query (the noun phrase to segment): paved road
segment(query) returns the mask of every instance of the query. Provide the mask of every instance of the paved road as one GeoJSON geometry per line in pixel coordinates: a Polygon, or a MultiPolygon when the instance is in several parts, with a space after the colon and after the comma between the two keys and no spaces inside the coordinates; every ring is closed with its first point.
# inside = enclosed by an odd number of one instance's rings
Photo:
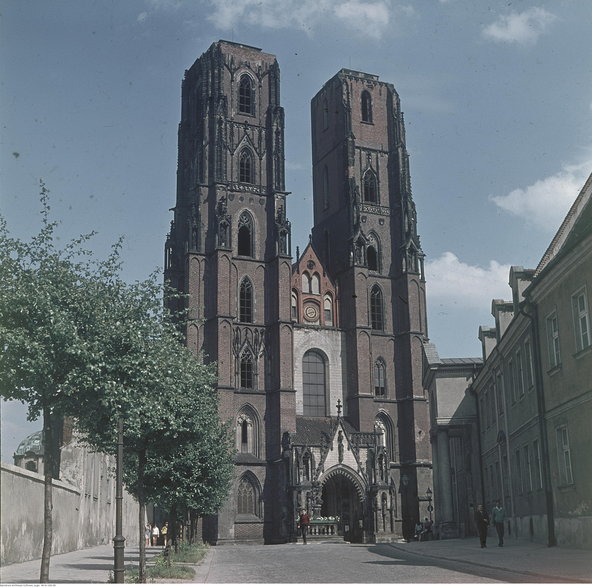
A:
{"type": "Polygon", "coordinates": [[[480,577],[465,570],[458,571],[416,556],[410,556],[387,545],[357,545],[341,543],[317,543],[280,545],[276,546],[246,545],[235,546],[227,545],[212,548],[207,558],[199,568],[194,582],[199,583],[490,583],[498,581],[489,577],[480,577]]]}

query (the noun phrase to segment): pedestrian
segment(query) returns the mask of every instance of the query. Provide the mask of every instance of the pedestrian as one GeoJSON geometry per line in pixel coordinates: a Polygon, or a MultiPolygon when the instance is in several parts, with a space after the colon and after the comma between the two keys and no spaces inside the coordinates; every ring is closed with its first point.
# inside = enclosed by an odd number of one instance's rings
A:
{"type": "Polygon", "coordinates": [[[153,527],[152,530],[152,546],[157,546],[159,541],[160,533],[159,529],[156,523],[153,527]]]}
{"type": "Polygon", "coordinates": [[[145,525],[145,546],[149,546],[150,544],[151,535],[152,531],[151,525],[147,522],[145,525]]]}
{"type": "Polygon", "coordinates": [[[423,527],[423,536],[424,536],[426,540],[432,538],[432,533],[433,521],[426,518],[428,517],[424,518],[423,527]]]}
{"type": "Polygon", "coordinates": [[[415,525],[414,534],[414,538],[419,541],[421,541],[421,537],[423,530],[423,525],[418,521],[415,525]]]}
{"type": "Polygon", "coordinates": [[[165,522],[160,532],[162,537],[163,543],[163,544],[166,548],[167,545],[168,531],[168,522],[165,522]]]}
{"type": "Polygon", "coordinates": [[[298,527],[301,531],[302,538],[303,540],[303,544],[307,544],[307,536],[310,524],[310,519],[306,511],[307,510],[302,509],[301,513],[299,518],[298,527]]]}
{"type": "Polygon", "coordinates": [[[504,531],[505,511],[501,504],[500,500],[496,500],[496,504],[492,510],[492,520],[495,525],[498,536],[498,547],[503,547],[504,543],[504,531]]]}
{"type": "Polygon", "coordinates": [[[480,540],[481,548],[485,548],[486,546],[487,532],[490,521],[489,516],[483,505],[481,503],[475,513],[475,522],[477,526],[478,531],[480,540]]]}

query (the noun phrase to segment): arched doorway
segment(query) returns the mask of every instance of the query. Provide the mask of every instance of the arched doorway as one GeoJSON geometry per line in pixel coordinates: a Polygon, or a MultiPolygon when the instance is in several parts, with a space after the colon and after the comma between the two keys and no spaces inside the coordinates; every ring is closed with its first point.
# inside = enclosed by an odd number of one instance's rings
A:
{"type": "Polygon", "coordinates": [[[349,475],[337,471],[327,477],[322,486],[322,499],[321,516],[326,517],[339,516],[339,532],[346,541],[363,543],[364,505],[358,489],[349,475]]]}

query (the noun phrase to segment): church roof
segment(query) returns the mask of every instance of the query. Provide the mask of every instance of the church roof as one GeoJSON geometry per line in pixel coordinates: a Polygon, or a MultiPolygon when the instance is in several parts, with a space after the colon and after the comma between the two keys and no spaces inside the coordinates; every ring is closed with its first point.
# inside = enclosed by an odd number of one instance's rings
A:
{"type": "Polygon", "coordinates": [[[23,456],[28,453],[32,453],[38,456],[42,456],[44,454],[43,439],[43,431],[39,431],[29,435],[20,443],[15,452],[15,456],[23,456]]]}
{"type": "MultiPolygon", "coordinates": [[[[323,434],[330,438],[337,423],[338,419],[334,417],[320,418],[314,417],[296,416],[296,433],[292,438],[293,444],[311,446],[320,446],[322,442],[323,434]]],[[[356,431],[354,427],[346,420],[342,419],[342,423],[347,433],[350,434],[356,431]]]]}

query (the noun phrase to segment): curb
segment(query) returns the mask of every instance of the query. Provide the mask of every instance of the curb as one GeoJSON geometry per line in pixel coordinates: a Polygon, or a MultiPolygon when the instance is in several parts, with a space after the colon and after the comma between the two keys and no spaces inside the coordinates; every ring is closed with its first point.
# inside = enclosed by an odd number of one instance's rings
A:
{"type": "MultiPolygon", "coordinates": [[[[563,583],[579,583],[590,584],[589,580],[570,577],[566,577],[558,575],[542,574],[529,571],[518,570],[506,567],[489,565],[489,564],[479,562],[479,563],[451,557],[447,557],[428,553],[422,553],[416,555],[446,561],[456,562],[469,565],[487,568],[493,570],[502,571],[540,578],[555,579],[563,583]]],[[[392,543],[388,543],[388,545],[396,550],[407,553],[411,553],[409,550],[399,547],[392,543]]],[[[417,553],[411,552],[412,555],[417,553]]]]}

